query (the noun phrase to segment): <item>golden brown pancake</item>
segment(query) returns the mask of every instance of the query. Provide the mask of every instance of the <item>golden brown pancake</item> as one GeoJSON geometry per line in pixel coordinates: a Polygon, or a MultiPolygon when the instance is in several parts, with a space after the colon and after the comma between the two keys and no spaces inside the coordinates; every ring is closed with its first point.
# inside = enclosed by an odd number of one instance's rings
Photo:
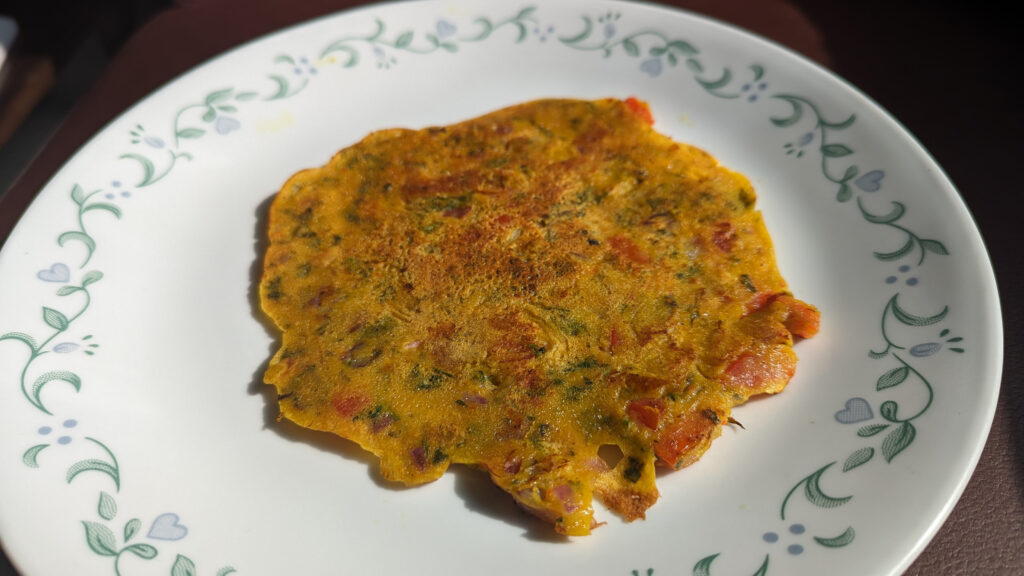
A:
{"type": "Polygon", "coordinates": [[[746,178],[721,166],[709,154],[655,132],[647,105],[636,100],[543,100],[522,104],[444,128],[380,130],[334,156],[327,165],[295,174],[272,203],[260,296],[262,307],[283,333],[264,380],[277,388],[281,415],[299,425],[349,438],[379,457],[383,477],[410,485],[433,481],[455,462],[481,467],[519,503],[566,535],[588,534],[594,525],[592,495],[629,521],[641,517],[657,499],[655,464],[677,469],[696,461],[729,420],[731,408],[754,395],[779,393],[795,373],[794,337],[811,337],[818,329],[818,311],[791,296],[776,267],[771,240],[755,207],[755,192],[746,178]]]}

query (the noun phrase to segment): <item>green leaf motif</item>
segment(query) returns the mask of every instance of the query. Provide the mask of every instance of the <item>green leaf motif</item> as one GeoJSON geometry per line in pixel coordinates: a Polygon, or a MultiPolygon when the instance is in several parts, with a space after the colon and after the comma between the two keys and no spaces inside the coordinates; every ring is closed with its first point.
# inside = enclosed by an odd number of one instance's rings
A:
{"type": "Polygon", "coordinates": [[[226,566],[217,571],[216,576],[226,576],[233,573],[238,572],[235,568],[230,566],[226,566]]]}
{"type": "Polygon", "coordinates": [[[583,18],[585,29],[575,36],[564,38],[560,38],[560,41],[568,45],[575,44],[589,37],[592,31],[593,24],[590,18],[584,15],[583,18]]]}
{"type": "Polygon", "coordinates": [[[287,63],[293,65],[295,64],[295,60],[291,56],[282,54],[275,57],[273,60],[274,63],[287,63]]]}
{"type": "Polygon", "coordinates": [[[82,288],[77,286],[66,285],[59,288],[56,293],[59,296],[67,296],[74,293],[82,290],[82,288]]]}
{"type": "Polygon", "coordinates": [[[33,404],[38,408],[48,414],[51,414],[45,407],[41,399],[41,393],[44,386],[49,383],[55,381],[63,381],[72,385],[77,393],[81,388],[81,381],[80,377],[73,373],[68,371],[52,371],[43,374],[38,377],[34,383],[31,390],[31,399],[33,404]]]}
{"type": "Polygon", "coordinates": [[[920,316],[909,313],[899,306],[897,295],[892,298],[892,310],[893,314],[900,322],[909,326],[919,327],[932,325],[937,323],[944,319],[948,312],[948,306],[946,306],[937,314],[930,316],[920,316]]]}
{"type": "Polygon", "coordinates": [[[206,132],[205,130],[198,128],[186,128],[178,131],[177,134],[178,138],[185,139],[194,139],[203,136],[206,132]]]}
{"type": "Polygon", "coordinates": [[[909,368],[905,366],[900,366],[889,371],[882,375],[878,380],[876,386],[876,391],[881,391],[898,385],[905,381],[909,374],[909,368]]]}
{"type": "Polygon", "coordinates": [[[864,218],[866,221],[876,224],[890,224],[900,219],[905,214],[905,205],[896,201],[892,201],[892,209],[887,214],[879,215],[872,214],[868,212],[861,207],[861,211],[864,218]]]}
{"type": "Polygon", "coordinates": [[[844,463],[842,471],[846,472],[858,467],[870,461],[874,454],[874,449],[870,447],[866,447],[856,451],[849,456],[844,463]]]}
{"type": "Polygon", "coordinates": [[[861,428],[857,431],[857,436],[862,437],[870,437],[875,435],[888,428],[890,426],[887,424],[871,424],[873,425],[868,425],[861,428]]]}
{"type": "Polygon", "coordinates": [[[234,98],[238,101],[249,101],[254,99],[258,97],[258,93],[249,91],[250,92],[242,92],[235,95],[234,98]]]}
{"type": "Polygon", "coordinates": [[[923,250],[940,255],[948,255],[949,253],[945,246],[941,242],[928,239],[924,239],[920,241],[920,245],[923,250]]]}
{"type": "Polygon", "coordinates": [[[802,104],[797,100],[789,98],[783,98],[779,97],[790,104],[792,108],[792,112],[790,116],[786,117],[770,117],[770,121],[777,127],[787,127],[796,124],[802,117],[804,109],[802,104]]]}
{"type": "Polygon", "coordinates": [[[83,287],[87,286],[99,281],[103,278],[103,273],[99,271],[90,271],[83,275],[81,283],[83,287]]]}
{"type": "Polygon", "coordinates": [[[212,106],[219,102],[229,98],[233,92],[233,88],[227,88],[225,89],[219,90],[212,92],[205,97],[205,102],[208,106],[212,106]]]}
{"type": "Polygon", "coordinates": [[[215,108],[220,111],[227,113],[236,113],[238,109],[234,106],[230,105],[220,105],[215,108]]]}
{"type": "Polygon", "coordinates": [[[116,516],[117,510],[117,506],[115,501],[108,493],[101,491],[97,510],[100,517],[107,521],[111,520],[116,516]]]}
{"type": "Polygon", "coordinates": [[[874,256],[878,259],[884,261],[892,261],[901,258],[910,252],[914,247],[913,237],[908,237],[907,242],[900,248],[895,251],[886,253],[877,251],[873,252],[874,256]]]}
{"type": "Polygon", "coordinates": [[[69,325],[69,322],[66,316],[62,313],[54,309],[46,307],[43,307],[43,318],[45,323],[51,327],[59,331],[63,331],[67,329],[69,325]]]}
{"type": "Polygon", "coordinates": [[[916,430],[912,423],[908,421],[902,423],[900,426],[889,433],[883,442],[881,449],[884,457],[887,462],[891,462],[896,456],[910,445],[914,441],[916,434],[916,430]]]}
{"type": "Polygon", "coordinates": [[[157,549],[151,545],[143,543],[138,543],[126,547],[124,551],[130,552],[138,557],[149,560],[155,558],[158,553],[157,549]]]}
{"type": "Polygon", "coordinates": [[[852,115],[842,122],[828,122],[823,119],[819,119],[820,124],[823,126],[831,129],[840,130],[846,129],[854,123],[856,119],[856,115],[852,115]]]}
{"type": "Polygon", "coordinates": [[[895,423],[899,422],[897,415],[898,409],[898,404],[893,401],[885,401],[880,407],[880,412],[883,418],[891,422],[895,423]]]}
{"type": "Polygon", "coordinates": [[[88,234],[78,231],[68,231],[59,235],[57,241],[59,246],[64,247],[67,242],[72,241],[82,242],[85,246],[90,256],[95,250],[96,246],[95,242],[88,234]]]}
{"type": "Polygon", "coordinates": [[[88,459],[77,462],[70,467],[67,473],[66,479],[69,484],[80,474],[87,471],[95,471],[103,473],[115,480],[115,484],[119,485],[118,472],[111,464],[97,459],[88,459]]]}
{"type": "Polygon", "coordinates": [[[0,341],[5,340],[14,340],[23,342],[30,348],[35,351],[37,347],[35,340],[30,335],[18,332],[11,332],[0,335],[0,341]]]}
{"type": "Polygon", "coordinates": [[[398,36],[398,37],[395,41],[394,47],[401,49],[408,47],[412,42],[414,35],[413,31],[407,31],[398,36]]]}
{"type": "Polygon", "coordinates": [[[127,522],[124,528],[124,537],[125,543],[129,541],[137,534],[141,527],[141,522],[138,518],[134,518],[127,522]]]}
{"type": "Polygon", "coordinates": [[[752,576],[766,576],[768,573],[769,564],[770,556],[766,554],[764,561],[758,569],[752,576]]]}
{"type": "Polygon", "coordinates": [[[843,157],[852,154],[853,150],[842,144],[828,144],[821,147],[821,151],[823,155],[829,158],[834,158],[843,157]]]}
{"type": "Polygon", "coordinates": [[[201,117],[202,120],[207,123],[212,122],[216,119],[216,111],[212,107],[207,109],[201,117]]]}
{"type": "Polygon", "coordinates": [[[721,554],[717,553],[701,559],[694,566],[692,572],[692,576],[710,576],[710,570],[712,562],[721,554]]]}
{"type": "Polygon", "coordinates": [[[845,170],[843,178],[842,176],[841,182],[845,183],[854,178],[859,172],[859,168],[855,165],[851,165],[845,170]]]}
{"type": "Polygon", "coordinates": [[[732,80],[732,74],[729,68],[725,68],[721,76],[716,80],[708,80],[696,79],[697,81],[705,90],[710,91],[716,90],[725,86],[732,80]]]}
{"type": "Polygon", "coordinates": [[[155,167],[152,161],[151,161],[146,157],[138,154],[128,153],[120,156],[120,159],[128,159],[136,161],[139,164],[143,171],[143,176],[137,185],[139,186],[143,186],[151,182],[155,172],[155,167]]]}
{"type": "Polygon", "coordinates": [[[103,556],[116,556],[117,554],[115,537],[112,531],[104,525],[96,522],[83,521],[82,523],[85,529],[87,542],[88,546],[96,553],[103,556]]]}
{"type": "Polygon", "coordinates": [[[536,11],[536,7],[532,6],[521,9],[514,19],[515,20],[521,20],[525,19],[529,17],[536,11]]]}
{"type": "Polygon", "coordinates": [[[820,486],[821,477],[828,468],[832,466],[834,462],[817,471],[806,479],[804,494],[807,500],[814,505],[819,507],[828,509],[840,506],[851,500],[852,496],[840,497],[833,497],[824,493],[820,486]]]}
{"type": "Polygon", "coordinates": [[[187,557],[178,554],[172,567],[171,572],[171,576],[196,576],[195,565],[193,561],[187,557]]]}
{"type": "Polygon", "coordinates": [[[852,190],[847,184],[843,183],[840,186],[835,199],[839,202],[845,202],[849,201],[852,197],[852,190]]]}
{"type": "Polygon", "coordinates": [[[112,214],[117,218],[121,218],[122,214],[121,209],[117,206],[113,204],[97,202],[86,206],[82,210],[83,213],[91,211],[100,210],[106,211],[112,214]]]}
{"type": "Polygon", "coordinates": [[[120,479],[118,463],[116,458],[109,448],[101,442],[91,437],[84,438],[100,447],[107,454],[110,459],[110,463],[96,459],[88,459],[79,461],[69,467],[66,478],[69,484],[80,474],[87,471],[95,471],[103,473],[110,477],[118,491],[120,486],[120,479]]]}
{"type": "Polygon", "coordinates": [[[629,56],[633,57],[637,57],[640,55],[640,51],[639,47],[636,42],[628,38],[623,40],[622,45],[625,51],[629,56]]]}
{"type": "Polygon", "coordinates": [[[672,49],[678,50],[678,51],[690,54],[697,54],[699,51],[695,47],[688,43],[684,41],[680,40],[673,40],[668,43],[667,46],[672,49]]]}
{"type": "Polygon", "coordinates": [[[276,90],[269,96],[265,99],[270,100],[280,99],[287,96],[289,89],[289,83],[285,78],[279,75],[272,75],[267,77],[276,84],[276,90]]]}
{"type": "Polygon", "coordinates": [[[838,548],[843,547],[851,543],[855,537],[855,532],[852,527],[848,527],[841,535],[831,538],[824,538],[815,536],[814,539],[820,545],[830,548],[838,548]]]}
{"type": "Polygon", "coordinates": [[[72,187],[71,198],[76,204],[81,205],[85,200],[85,194],[83,189],[77,183],[72,187]]]}
{"type": "Polygon", "coordinates": [[[49,444],[41,444],[33,446],[26,450],[22,457],[22,459],[25,465],[32,468],[38,468],[38,456],[43,450],[49,446],[49,444]]]}

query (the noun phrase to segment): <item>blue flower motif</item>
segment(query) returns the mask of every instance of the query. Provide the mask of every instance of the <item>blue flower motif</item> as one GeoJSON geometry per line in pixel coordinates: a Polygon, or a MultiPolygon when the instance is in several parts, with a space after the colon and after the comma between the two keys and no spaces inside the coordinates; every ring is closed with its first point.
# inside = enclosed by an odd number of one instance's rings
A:
{"type": "Polygon", "coordinates": [[[142,125],[136,125],[135,129],[130,131],[132,144],[137,144],[142,143],[154,149],[163,149],[166,143],[159,137],[148,135],[142,125]]]}
{"type": "Polygon", "coordinates": [[[63,354],[70,353],[75,351],[79,348],[79,344],[72,342],[61,342],[53,347],[53,351],[56,353],[63,354]]]}
{"type": "MultiPolygon", "coordinates": [[[[762,540],[767,543],[774,544],[780,540],[779,534],[773,531],[767,531],[762,536],[762,540]]],[[[805,525],[798,523],[794,523],[788,527],[788,531],[792,534],[798,536],[803,534],[806,530],[805,525]]],[[[787,552],[792,555],[799,555],[803,553],[804,549],[802,545],[797,543],[787,546],[787,552]]]]}
{"type": "Polygon", "coordinates": [[[748,94],[746,98],[748,102],[754,102],[758,99],[759,93],[767,89],[767,83],[762,81],[757,83],[747,83],[742,86],[741,92],[748,94]]]}
{"type": "Polygon", "coordinates": [[[554,26],[548,26],[546,29],[538,25],[534,28],[533,32],[538,38],[540,42],[546,42],[548,35],[553,34],[555,30],[554,26]]]}
{"type": "Polygon", "coordinates": [[[616,30],[615,25],[609,22],[604,25],[603,30],[603,34],[606,39],[611,39],[615,34],[616,30]]]}
{"type": "Polygon", "coordinates": [[[457,30],[456,26],[452,23],[446,20],[442,19],[437,22],[436,27],[436,33],[439,38],[446,38],[452,36],[457,30]]]}
{"type": "Polygon", "coordinates": [[[652,77],[656,77],[660,75],[664,69],[660,58],[651,58],[644,61],[640,64],[640,70],[652,77]]]}
{"type": "MultiPolygon", "coordinates": [[[[911,286],[916,286],[919,282],[919,278],[912,276],[905,280],[906,285],[911,286]]],[[[885,278],[886,284],[895,284],[900,278],[896,275],[890,275],[885,278]]],[[[902,265],[898,267],[899,274],[905,274],[911,270],[911,265],[902,265]]]]}
{"type": "MultiPolygon", "coordinates": [[[[111,182],[111,187],[115,189],[120,189],[122,185],[121,181],[115,180],[111,182]]],[[[120,193],[121,196],[126,198],[131,196],[131,191],[127,190],[121,190],[120,193]]],[[[114,199],[117,195],[113,192],[109,192],[104,195],[108,199],[114,199]]]]}
{"type": "Polygon", "coordinates": [[[943,344],[936,342],[927,342],[918,344],[910,348],[909,352],[912,356],[919,357],[926,357],[934,354],[941,350],[943,344]]]}
{"type": "Polygon", "coordinates": [[[885,172],[881,170],[872,170],[862,175],[854,181],[854,185],[866,192],[874,192],[880,189],[885,175],[885,172]]]}
{"type": "MultiPolygon", "coordinates": [[[[50,434],[55,430],[50,426],[43,426],[37,429],[37,434],[45,436],[50,434]]],[[[76,427],[78,423],[76,419],[67,419],[62,424],[63,428],[70,429],[76,427]]],[[[67,435],[62,435],[57,439],[57,443],[63,445],[69,444],[73,439],[67,435]]]]}
{"type": "Polygon", "coordinates": [[[791,142],[785,144],[784,147],[787,155],[795,155],[796,158],[800,158],[804,155],[805,149],[815,138],[815,134],[812,130],[803,134],[797,139],[795,143],[791,142]]]}
{"type": "Polygon", "coordinates": [[[225,135],[233,131],[237,130],[242,126],[236,118],[228,116],[218,116],[215,120],[214,126],[216,131],[221,135],[225,135]]]}

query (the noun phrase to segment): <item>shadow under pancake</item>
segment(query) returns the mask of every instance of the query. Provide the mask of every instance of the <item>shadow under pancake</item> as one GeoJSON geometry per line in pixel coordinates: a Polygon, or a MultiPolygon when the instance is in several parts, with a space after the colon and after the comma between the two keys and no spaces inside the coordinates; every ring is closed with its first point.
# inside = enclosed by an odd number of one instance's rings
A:
{"type": "Polygon", "coordinates": [[[555,543],[570,542],[570,538],[555,532],[552,526],[522,509],[515,502],[511,496],[499,488],[491,481],[486,472],[469,466],[454,465],[445,473],[455,475],[455,492],[464,502],[467,509],[501,521],[523,530],[523,537],[532,541],[555,543]]]}
{"type": "Polygon", "coordinates": [[[264,376],[273,355],[281,345],[281,332],[274,323],[263,311],[260,304],[259,288],[263,271],[263,257],[269,244],[267,234],[270,207],[276,194],[276,190],[257,206],[254,234],[254,249],[256,256],[250,267],[248,298],[253,318],[258,321],[272,341],[267,350],[266,358],[254,371],[246,391],[251,395],[261,395],[264,399],[264,428],[291,442],[302,443],[318,449],[365,465],[369,476],[377,485],[395,490],[402,490],[410,488],[387,480],[380,475],[378,459],[354,442],[330,433],[307,429],[280,417],[276,388],[264,383],[264,376]]]}

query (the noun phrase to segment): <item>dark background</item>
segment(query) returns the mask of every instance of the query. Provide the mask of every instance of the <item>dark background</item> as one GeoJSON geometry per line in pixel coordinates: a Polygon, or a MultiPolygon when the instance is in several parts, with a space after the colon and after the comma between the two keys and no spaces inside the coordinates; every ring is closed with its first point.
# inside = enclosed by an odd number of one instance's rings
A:
{"type": "MultiPolygon", "coordinates": [[[[854,3],[825,0],[782,0],[800,10],[821,35],[805,44],[823,43],[831,69],[864,92],[903,123],[946,170],[975,217],[995,266],[1003,305],[1006,358],[1001,396],[992,432],[976,473],[953,514],[907,575],[960,574],[1024,575],[1024,402],[1022,306],[1019,297],[1024,270],[1019,172],[1022,167],[1020,81],[1019,21],[991,3],[863,0],[854,3]]],[[[0,191],[11,190],[6,197],[0,196],[0,243],[31,197],[88,136],[125,107],[172,77],[158,75],[132,84],[129,102],[115,103],[87,134],[67,136],[89,122],[74,116],[74,106],[92,90],[102,88],[109,63],[137,48],[137,30],[155,18],[187,17],[188,11],[246,4],[229,0],[180,0],[174,8],[168,0],[40,1],[0,5],[0,13],[15,13],[24,28],[19,52],[50,57],[55,81],[6,144],[0,143],[0,191]],[[168,16],[168,7],[182,14],[168,16]]],[[[251,1],[252,18],[263,17],[275,9],[289,13],[265,30],[255,24],[243,34],[257,34],[328,10],[326,0],[294,4],[316,4],[305,11],[276,2],[251,1]]],[[[674,2],[701,12],[714,12],[715,1],[674,2]]],[[[228,39],[209,41],[210,55],[238,43],[228,39]]],[[[0,552],[0,575],[14,572],[0,552]]],[[[175,49],[153,56],[174,58],[175,49]]],[[[238,13],[238,25],[245,29],[245,14],[238,13]]],[[[725,19],[743,23],[743,14],[725,19]]],[[[182,72],[195,62],[179,62],[182,72]]],[[[0,114],[6,97],[0,93],[0,114]]]]}

